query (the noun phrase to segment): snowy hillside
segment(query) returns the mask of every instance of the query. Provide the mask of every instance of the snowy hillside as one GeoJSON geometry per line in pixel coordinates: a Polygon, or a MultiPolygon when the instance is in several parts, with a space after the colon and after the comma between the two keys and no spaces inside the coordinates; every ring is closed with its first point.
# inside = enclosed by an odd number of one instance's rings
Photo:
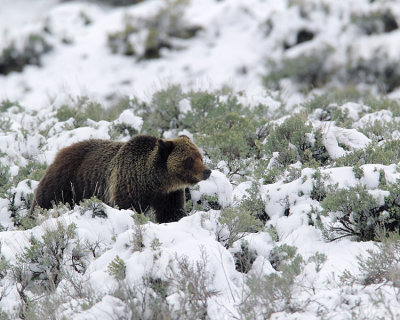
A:
{"type": "Polygon", "coordinates": [[[0,319],[399,319],[400,229],[400,68],[400,5],[397,1],[271,0],[223,0],[116,1],[0,0],[0,319]],[[175,223],[157,224],[150,211],[146,215],[106,206],[93,197],[72,208],[60,205],[50,210],[36,210],[34,219],[27,217],[35,188],[59,149],[85,139],[96,138],[126,141],[138,132],[168,138],[186,134],[199,146],[209,167],[213,170],[210,178],[187,192],[186,217],[175,223]]]}

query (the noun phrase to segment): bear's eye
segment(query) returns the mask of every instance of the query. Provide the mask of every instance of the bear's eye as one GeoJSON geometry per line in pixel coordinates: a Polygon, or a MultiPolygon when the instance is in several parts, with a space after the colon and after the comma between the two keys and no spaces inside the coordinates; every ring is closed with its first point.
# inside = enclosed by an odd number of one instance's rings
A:
{"type": "Polygon", "coordinates": [[[184,162],[184,168],[187,169],[192,169],[193,165],[194,165],[194,161],[192,157],[187,158],[184,162]]]}

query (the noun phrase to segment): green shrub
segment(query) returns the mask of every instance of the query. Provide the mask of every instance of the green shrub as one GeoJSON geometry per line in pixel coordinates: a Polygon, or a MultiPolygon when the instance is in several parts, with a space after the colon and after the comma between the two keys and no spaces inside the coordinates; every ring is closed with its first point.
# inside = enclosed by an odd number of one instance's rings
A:
{"type": "Polygon", "coordinates": [[[308,91],[314,88],[319,88],[325,85],[331,78],[333,71],[328,69],[326,63],[333,50],[332,48],[327,47],[315,52],[307,53],[294,58],[284,58],[279,62],[270,61],[268,64],[268,74],[263,79],[265,87],[275,90],[280,89],[280,81],[283,79],[290,79],[303,90],[308,91]]]}
{"type": "Polygon", "coordinates": [[[283,245],[275,248],[271,254],[272,262],[278,272],[267,275],[261,275],[254,273],[250,274],[246,279],[246,283],[247,287],[242,302],[239,306],[239,312],[242,319],[269,319],[273,313],[283,311],[293,313],[300,310],[304,307],[295,293],[295,289],[297,284],[296,279],[304,269],[305,264],[303,258],[298,254],[296,248],[287,245],[283,245]]]}
{"type": "Polygon", "coordinates": [[[0,118],[0,131],[6,133],[11,132],[12,121],[8,118],[7,118],[3,117],[5,118],[0,118]]]}
{"type": "Polygon", "coordinates": [[[204,151],[211,161],[210,166],[216,169],[222,160],[225,166],[228,171],[227,175],[231,178],[238,176],[244,175],[253,162],[261,157],[260,150],[260,145],[267,133],[264,127],[267,121],[266,119],[267,107],[261,105],[255,108],[250,108],[240,103],[235,95],[230,94],[224,97],[219,97],[206,92],[193,95],[194,103],[191,111],[187,112],[182,121],[184,125],[196,132],[196,142],[204,151]]]}
{"type": "MultiPolygon", "coordinates": [[[[364,91],[357,89],[354,86],[350,85],[344,88],[336,88],[318,95],[314,95],[303,103],[302,106],[306,109],[307,113],[312,113],[317,109],[322,109],[323,111],[318,120],[327,121],[335,121],[337,125],[342,125],[344,119],[346,121],[346,126],[350,124],[351,119],[345,119],[344,115],[339,107],[348,102],[354,102],[363,104],[369,107],[368,112],[374,112],[382,110],[388,110],[392,112],[394,116],[400,116],[400,105],[397,100],[391,99],[385,95],[373,95],[368,91],[364,91]]],[[[360,117],[366,113],[362,112],[361,111],[360,117]]]]}
{"type": "Polygon", "coordinates": [[[323,209],[322,214],[325,215],[331,214],[334,221],[325,232],[330,240],[335,240],[344,237],[353,236],[362,241],[374,240],[377,235],[382,229],[389,232],[399,229],[400,225],[400,211],[399,207],[400,203],[400,188],[396,182],[384,188],[389,191],[389,195],[385,197],[383,205],[378,204],[377,200],[362,186],[351,187],[347,189],[341,189],[339,190],[331,189],[324,200],[320,203],[323,209]]]}
{"type": "Polygon", "coordinates": [[[218,295],[218,291],[212,289],[213,285],[214,275],[207,270],[208,258],[203,250],[201,260],[192,263],[186,256],[176,259],[176,267],[171,266],[167,277],[170,289],[170,291],[178,293],[178,310],[175,312],[178,319],[207,319],[209,318],[207,314],[208,300],[214,296],[218,295]]]}
{"type": "MultiPolygon", "coordinates": [[[[118,289],[111,294],[118,298],[125,305],[124,312],[124,316],[129,315],[129,319],[162,319],[166,320],[177,319],[208,319],[207,309],[209,300],[219,293],[213,288],[214,275],[207,270],[208,259],[203,250],[200,260],[192,262],[186,257],[177,257],[171,259],[171,263],[162,278],[153,276],[151,269],[140,281],[132,285],[125,280],[121,280],[118,289]],[[174,294],[177,298],[177,304],[172,306],[166,297],[174,294]]],[[[121,265],[119,262],[117,269],[122,270],[121,265]]]]}
{"type": "Polygon", "coordinates": [[[271,225],[268,225],[267,229],[266,230],[270,236],[272,240],[272,241],[277,242],[279,241],[279,235],[277,230],[275,226],[271,225]]]}
{"type": "Polygon", "coordinates": [[[112,276],[117,280],[121,280],[125,279],[126,275],[126,263],[118,256],[116,256],[114,260],[110,263],[107,269],[108,269],[108,273],[112,276]]]}
{"type": "Polygon", "coordinates": [[[356,179],[360,179],[364,176],[364,172],[362,168],[359,166],[357,165],[353,167],[353,172],[356,179]]]}
{"type": "Polygon", "coordinates": [[[338,121],[331,116],[333,112],[332,108],[336,108],[348,102],[359,102],[361,103],[370,99],[368,92],[361,91],[350,85],[344,88],[335,88],[326,92],[317,95],[315,94],[313,95],[303,103],[301,105],[306,109],[307,113],[313,113],[317,109],[322,109],[323,111],[319,120],[324,120],[328,121],[333,120],[338,121]]]}
{"type": "Polygon", "coordinates": [[[349,166],[355,166],[363,164],[379,164],[388,165],[399,162],[398,149],[399,151],[400,140],[388,140],[383,143],[379,143],[373,142],[369,144],[366,148],[362,149],[354,150],[345,155],[341,157],[336,159],[334,164],[336,167],[349,166]]]}
{"type": "Polygon", "coordinates": [[[357,257],[360,271],[361,273],[360,277],[360,282],[365,285],[384,283],[390,283],[396,287],[400,287],[400,237],[398,232],[391,232],[385,237],[384,237],[382,242],[375,244],[375,249],[371,249],[367,250],[367,256],[365,257],[361,255],[357,257]]]}
{"type": "Polygon", "coordinates": [[[35,160],[33,160],[28,162],[26,166],[22,167],[19,167],[18,175],[13,179],[13,183],[16,185],[20,182],[27,179],[31,180],[40,181],[44,174],[47,168],[47,164],[45,163],[41,163],[35,160]]]}
{"type": "Polygon", "coordinates": [[[235,253],[234,255],[235,265],[236,270],[242,273],[248,273],[250,270],[254,262],[257,257],[257,253],[255,250],[249,249],[248,242],[245,240],[241,242],[240,251],[235,253]]]}
{"type": "Polygon", "coordinates": [[[133,228],[133,237],[131,243],[131,248],[132,252],[141,252],[145,246],[144,243],[144,234],[146,229],[146,225],[137,223],[137,219],[134,227],[133,228]]]}
{"type": "Polygon", "coordinates": [[[400,105],[398,101],[394,99],[389,98],[387,95],[380,96],[372,95],[367,95],[364,99],[364,103],[371,108],[370,112],[373,112],[381,110],[388,110],[392,112],[394,117],[400,116],[400,105]]]}
{"type": "Polygon", "coordinates": [[[242,115],[236,111],[228,111],[223,113],[222,110],[217,110],[222,112],[217,117],[209,116],[209,118],[201,122],[200,133],[207,132],[207,134],[200,134],[196,137],[196,141],[205,151],[211,160],[214,168],[221,160],[225,162],[229,171],[228,176],[232,177],[233,175],[237,174],[241,175],[248,164],[246,158],[250,159],[253,154],[253,158],[256,152],[255,137],[254,137],[256,129],[250,119],[242,115]]]}
{"type": "Polygon", "coordinates": [[[320,170],[316,170],[313,174],[312,177],[313,181],[312,184],[312,188],[310,196],[313,200],[321,201],[326,197],[327,193],[327,189],[325,185],[325,181],[324,181],[327,177],[327,175],[323,175],[320,170]]]}
{"type": "Polygon", "coordinates": [[[178,128],[183,129],[180,123],[180,116],[179,103],[184,95],[180,86],[176,85],[171,85],[167,88],[159,91],[153,94],[152,99],[149,106],[142,106],[141,111],[139,115],[143,117],[144,122],[143,127],[143,131],[150,134],[161,136],[163,132],[172,129],[176,129],[178,128]]]}
{"type": "MultiPolygon", "coordinates": [[[[274,182],[278,175],[282,175],[284,171],[290,165],[300,160],[305,167],[315,167],[328,164],[329,156],[322,142],[322,134],[320,130],[314,131],[311,124],[306,124],[306,114],[299,114],[286,119],[283,123],[271,129],[270,133],[266,139],[266,142],[263,146],[262,151],[267,159],[270,159],[274,156],[273,166],[266,172],[264,168],[264,179],[269,182],[274,182]],[[273,154],[278,152],[277,156],[273,154]]],[[[265,165],[261,162],[263,166],[265,165]]]]}
{"type": "Polygon", "coordinates": [[[341,276],[342,283],[347,284],[359,283],[365,286],[373,284],[390,284],[396,288],[400,287],[400,271],[399,267],[400,259],[400,237],[398,231],[385,234],[380,234],[379,237],[380,242],[374,242],[374,249],[368,249],[365,255],[357,255],[359,274],[355,275],[346,269],[341,276]]]}
{"type": "Polygon", "coordinates": [[[88,119],[93,119],[91,120],[97,121],[101,120],[105,118],[105,109],[99,104],[95,102],[91,102],[87,97],[81,97],[75,101],[73,106],[65,105],[61,106],[57,111],[56,116],[59,121],[65,121],[71,118],[75,119],[74,120],[74,128],[85,126],[88,119]]]}
{"type": "Polygon", "coordinates": [[[269,158],[275,152],[283,153],[278,157],[278,162],[284,166],[289,164],[293,164],[303,156],[306,149],[311,147],[311,143],[307,140],[306,133],[311,133],[312,129],[312,125],[306,125],[306,118],[305,114],[301,114],[290,117],[281,124],[272,129],[267,138],[264,151],[269,158]],[[293,145],[297,149],[291,148],[289,144],[293,145]]]}
{"type": "Polygon", "coordinates": [[[327,255],[323,253],[317,252],[315,254],[308,259],[308,263],[314,263],[315,265],[315,270],[316,272],[320,272],[322,268],[322,267],[327,260],[327,255]]]}
{"type": "Polygon", "coordinates": [[[145,320],[156,319],[170,320],[174,319],[172,309],[165,298],[169,283],[159,278],[155,278],[149,273],[142,277],[141,281],[132,286],[132,285],[125,280],[120,280],[119,286],[116,291],[111,294],[120,300],[124,305],[124,309],[122,319],[129,315],[129,319],[141,319],[145,320]]]}
{"type": "Polygon", "coordinates": [[[120,137],[120,136],[127,137],[132,137],[137,134],[139,133],[136,129],[131,126],[124,123],[120,123],[118,124],[114,124],[110,127],[109,134],[111,139],[116,139],[120,137]]]}
{"type": "MultiPolygon", "coordinates": [[[[284,244],[279,246],[274,247],[269,256],[269,259],[273,268],[279,271],[281,271],[287,267],[288,265],[294,263],[293,265],[298,266],[304,262],[300,255],[296,253],[298,248],[284,244]]],[[[301,272],[297,271],[294,273],[298,274],[301,272]]]]}
{"type": "MultiPolygon", "coordinates": [[[[9,269],[15,284],[16,289],[21,301],[18,312],[21,319],[35,320],[44,319],[52,319],[58,308],[63,303],[70,302],[68,298],[76,298],[75,293],[81,300],[90,301],[84,291],[88,293],[82,288],[81,277],[78,284],[68,272],[66,267],[70,266],[79,273],[83,273],[86,269],[86,263],[82,257],[81,249],[73,243],[76,236],[76,226],[72,224],[65,226],[58,221],[56,230],[46,230],[40,239],[33,236],[29,239],[29,246],[25,247],[21,253],[17,253],[16,261],[9,269]],[[58,294],[56,290],[62,280],[66,280],[68,289],[61,288],[62,294],[58,294]]],[[[95,300],[94,295],[92,292],[92,300],[95,300]]]]}
{"type": "Polygon", "coordinates": [[[79,204],[80,208],[79,209],[80,213],[83,214],[88,211],[92,211],[92,218],[98,217],[103,218],[107,218],[106,208],[103,202],[95,197],[91,197],[90,199],[86,199],[79,204]]]}
{"type": "Polygon", "coordinates": [[[10,216],[12,219],[14,226],[15,226],[24,230],[32,228],[36,226],[36,221],[31,216],[27,215],[27,212],[30,208],[32,204],[33,198],[33,194],[27,194],[29,195],[21,194],[20,200],[18,199],[21,203],[21,205],[17,205],[16,197],[17,193],[8,191],[5,197],[9,200],[8,209],[10,212],[10,216]]]}
{"type": "Polygon", "coordinates": [[[1,307],[0,308],[0,319],[6,320],[10,320],[11,319],[9,315],[7,313],[3,311],[1,307]]]}
{"type": "Polygon", "coordinates": [[[389,122],[384,122],[380,120],[376,120],[372,123],[370,123],[363,125],[363,127],[358,128],[358,131],[362,133],[369,138],[375,143],[380,142],[383,140],[391,140],[392,138],[393,132],[399,128],[399,122],[395,120],[393,120],[389,122]]]}
{"type": "Polygon", "coordinates": [[[254,161],[260,159],[260,144],[267,134],[265,126],[268,107],[262,105],[250,108],[240,103],[235,95],[231,93],[222,96],[219,92],[212,93],[204,91],[184,93],[180,86],[170,86],[154,94],[149,105],[139,105],[135,111],[144,118],[143,132],[160,136],[166,131],[171,130],[175,132],[186,129],[195,134],[195,142],[210,160],[209,166],[214,169],[221,165],[228,170],[227,175],[232,179],[244,175],[254,161]],[[190,105],[190,109],[183,112],[179,105],[185,98],[190,105]]]}
{"type": "Polygon", "coordinates": [[[59,121],[66,121],[71,118],[74,118],[73,128],[81,127],[86,125],[88,119],[90,119],[97,122],[102,120],[111,121],[117,119],[121,112],[127,109],[132,107],[135,102],[130,100],[129,98],[125,98],[121,99],[116,103],[106,108],[99,103],[92,101],[87,97],[79,97],[72,100],[70,104],[65,104],[57,109],[56,116],[59,121]]]}
{"type": "Polygon", "coordinates": [[[21,282],[21,278],[27,280],[27,284],[23,288],[33,288],[46,291],[54,291],[62,279],[63,275],[63,269],[67,259],[66,254],[67,249],[72,245],[72,241],[76,236],[76,226],[73,224],[66,226],[58,222],[56,230],[47,230],[39,240],[33,236],[29,239],[30,246],[25,248],[22,253],[17,255],[17,264],[13,267],[16,282],[21,282]]]}
{"type": "Polygon", "coordinates": [[[263,228],[264,224],[253,214],[240,208],[228,207],[223,209],[219,218],[219,227],[216,232],[217,240],[223,243],[226,248],[230,248],[234,242],[242,238],[247,234],[251,232],[257,232],[263,228]]]}
{"type": "Polygon", "coordinates": [[[374,217],[372,212],[377,210],[378,204],[374,197],[363,187],[359,186],[346,189],[342,189],[328,193],[326,197],[321,203],[323,210],[323,215],[327,215],[330,213],[334,213],[335,222],[339,225],[334,224],[330,226],[330,231],[337,236],[333,236],[332,240],[347,236],[355,236],[362,241],[373,240],[379,223],[378,217],[374,217]]]}
{"type": "Polygon", "coordinates": [[[265,210],[265,203],[262,198],[260,191],[260,187],[258,183],[253,182],[250,188],[246,190],[248,194],[241,200],[239,204],[239,208],[260,220],[260,221],[264,223],[269,220],[269,217],[265,210]]]}
{"type": "Polygon", "coordinates": [[[5,99],[0,102],[0,112],[4,112],[8,110],[9,108],[14,107],[18,107],[16,108],[20,111],[22,111],[23,108],[22,107],[17,101],[12,101],[8,99],[5,99]]]}
{"type": "Polygon", "coordinates": [[[11,176],[9,170],[10,169],[9,166],[7,166],[3,165],[0,161],[0,197],[5,197],[5,196],[8,192],[8,191],[11,186],[11,180],[10,182],[11,176]]]}
{"type": "MultiPolygon", "coordinates": [[[[10,264],[8,260],[1,254],[1,246],[0,249],[0,281],[6,277],[8,273],[10,268],[10,264]]],[[[1,293],[2,293],[0,290],[0,297],[2,296],[1,293]]]]}

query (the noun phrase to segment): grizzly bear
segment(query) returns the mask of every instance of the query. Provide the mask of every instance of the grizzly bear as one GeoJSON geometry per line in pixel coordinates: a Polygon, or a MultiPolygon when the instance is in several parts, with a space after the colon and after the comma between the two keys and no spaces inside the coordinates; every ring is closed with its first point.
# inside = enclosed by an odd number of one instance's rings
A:
{"type": "Polygon", "coordinates": [[[79,204],[82,200],[95,196],[106,204],[123,209],[131,208],[140,213],[152,208],[155,212],[157,221],[160,223],[176,221],[185,216],[184,205],[185,200],[184,189],[208,178],[212,172],[204,165],[201,153],[195,144],[186,136],[180,136],[174,139],[160,139],[152,136],[138,135],[125,142],[92,139],[76,143],[59,151],[56,156],[54,161],[47,169],[36,190],[30,213],[32,215],[36,206],[43,208],[50,208],[56,203],[60,202],[72,205],[79,204]]]}

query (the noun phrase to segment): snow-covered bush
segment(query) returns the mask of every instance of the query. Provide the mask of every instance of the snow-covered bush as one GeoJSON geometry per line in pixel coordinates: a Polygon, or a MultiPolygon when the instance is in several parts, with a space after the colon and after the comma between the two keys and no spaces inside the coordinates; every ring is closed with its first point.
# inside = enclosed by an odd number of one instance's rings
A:
{"type": "Polygon", "coordinates": [[[171,266],[168,277],[168,282],[171,290],[176,291],[175,301],[177,310],[173,310],[175,314],[173,318],[181,319],[207,319],[207,308],[209,299],[214,296],[218,295],[218,291],[212,288],[212,284],[215,276],[208,270],[208,258],[204,250],[200,261],[192,262],[185,257],[183,257],[177,260],[175,266],[171,266]]]}
{"type": "Polygon", "coordinates": [[[262,104],[252,108],[240,102],[237,96],[231,92],[209,92],[205,91],[189,92],[184,92],[180,86],[173,85],[154,94],[149,104],[140,104],[135,106],[135,112],[143,118],[144,122],[142,132],[151,134],[162,135],[167,131],[172,131],[175,135],[184,130],[189,130],[194,136],[195,142],[203,151],[208,160],[209,167],[219,169],[225,172],[232,181],[248,173],[246,169],[253,167],[256,161],[261,158],[260,145],[268,132],[265,124],[268,122],[268,106],[262,104]]]}
{"type": "Polygon", "coordinates": [[[151,275],[152,269],[133,286],[130,286],[125,278],[126,263],[120,258],[116,257],[108,267],[108,271],[119,283],[118,288],[111,294],[123,304],[124,315],[128,315],[131,319],[206,319],[208,303],[209,299],[218,295],[218,292],[212,288],[213,276],[208,269],[208,257],[204,254],[199,261],[192,262],[185,256],[179,258],[177,257],[174,262],[171,261],[167,269],[161,278],[151,275]]]}
{"type": "Polygon", "coordinates": [[[262,198],[260,192],[260,185],[254,182],[252,182],[251,187],[246,190],[246,194],[240,201],[238,207],[247,212],[261,221],[261,222],[266,223],[267,220],[269,220],[269,217],[265,210],[265,202],[262,198]]]}
{"type": "MultiPolygon", "coordinates": [[[[193,125],[196,132],[196,141],[210,160],[211,166],[219,169],[227,174],[230,180],[234,180],[241,176],[247,174],[247,169],[254,166],[254,162],[261,158],[260,145],[262,141],[267,133],[263,126],[268,122],[267,115],[267,106],[261,106],[251,109],[239,102],[237,98],[233,95],[210,97],[209,93],[204,93],[204,98],[208,100],[211,98],[214,103],[207,106],[208,110],[204,113],[202,106],[204,102],[200,104],[194,104],[191,110],[187,112],[183,122],[188,119],[190,123],[197,121],[193,125]]],[[[199,99],[199,92],[196,98],[199,99]]]]}
{"type": "Polygon", "coordinates": [[[197,26],[190,26],[184,20],[184,11],[188,3],[188,0],[167,0],[164,5],[156,14],[151,17],[143,18],[126,15],[124,17],[123,26],[122,30],[108,34],[108,45],[113,54],[121,54],[129,56],[135,56],[139,59],[151,59],[160,58],[162,48],[170,49],[177,48],[181,46],[174,43],[174,38],[183,39],[187,39],[193,37],[201,28],[197,26]]]}
{"type": "MultiPolygon", "coordinates": [[[[233,295],[229,313],[234,318],[264,318],[274,314],[302,313],[312,310],[326,264],[332,263],[326,241],[348,236],[360,240],[373,240],[378,232],[396,230],[399,225],[399,193],[396,181],[400,177],[396,168],[399,157],[399,104],[389,99],[376,99],[351,89],[314,97],[297,107],[293,114],[285,115],[284,106],[263,100],[253,103],[241,93],[226,89],[211,91],[188,91],[177,85],[170,85],[144,100],[134,97],[124,98],[108,107],[87,98],[77,98],[60,106],[31,111],[16,103],[5,101],[0,105],[1,116],[6,122],[0,134],[1,166],[2,170],[0,203],[1,229],[13,233],[19,228],[28,242],[33,234],[33,243],[24,242],[19,247],[37,251],[46,258],[54,245],[45,243],[46,234],[38,230],[54,219],[65,226],[71,222],[77,225],[76,233],[65,250],[58,285],[43,292],[36,288],[40,282],[50,286],[58,269],[25,256],[25,263],[10,253],[10,243],[0,239],[5,249],[0,265],[0,281],[4,289],[0,292],[0,303],[6,315],[22,314],[27,319],[45,318],[50,314],[77,315],[96,314],[104,305],[118,316],[122,314],[143,319],[150,319],[155,315],[167,319],[215,317],[215,308],[233,295]],[[192,138],[201,148],[206,163],[214,169],[210,178],[187,191],[187,216],[176,223],[158,225],[150,212],[145,214],[111,208],[94,199],[85,200],[74,208],[61,205],[49,210],[35,210],[34,219],[25,219],[35,187],[59,148],[86,138],[127,139],[136,133],[151,134],[168,138],[184,134],[192,138]],[[194,238],[199,242],[204,241],[207,253],[217,247],[212,257],[224,255],[223,262],[210,257],[210,263],[189,255],[196,250],[196,245],[184,246],[194,238]],[[9,304],[9,290],[23,297],[20,310],[4,308],[1,297],[9,304]],[[106,283],[108,289],[92,288],[97,282],[106,283]],[[181,240],[184,254],[174,255],[181,240]],[[31,278],[33,272],[41,273],[38,280],[31,278]],[[304,259],[299,256],[293,246],[298,246],[304,259]],[[91,234],[105,227],[100,236],[91,234]],[[17,265],[22,265],[19,274],[15,272],[17,265]],[[310,288],[298,298],[304,287],[310,288]],[[221,275],[220,264],[226,274],[221,275]],[[350,98],[357,102],[348,103],[350,98]]],[[[364,245],[347,239],[346,247],[364,245]]]]}
{"type": "Polygon", "coordinates": [[[89,211],[92,213],[92,218],[98,217],[103,218],[107,218],[106,208],[103,202],[95,197],[91,197],[90,199],[86,199],[82,201],[79,205],[80,207],[79,209],[82,215],[89,211]]]}
{"type": "Polygon", "coordinates": [[[10,184],[10,178],[9,167],[4,165],[0,162],[0,195],[4,197],[11,185],[10,184]]]}
{"type": "Polygon", "coordinates": [[[45,294],[49,292],[54,292],[65,275],[64,272],[65,268],[68,263],[76,264],[77,261],[72,253],[73,240],[76,236],[76,225],[72,224],[65,226],[58,221],[57,226],[54,230],[49,229],[42,235],[40,239],[32,235],[29,241],[29,245],[17,256],[17,260],[15,264],[11,266],[11,270],[12,276],[16,284],[17,291],[21,301],[20,317],[24,318],[35,313],[35,303],[30,299],[31,294],[45,294]]]}
{"type": "Polygon", "coordinates": [[[270,257],[272,265],[275,266],[276,271],[266,276],[254,273],[249,275],[246,279],[248,288],[247,286],[243,301],[240,307],[240,313],[243,319],[258,319],[260,318],[269,319],[274,312],[283,311],[292,313],[303,309],[307,303],[300,296],[295,294],[296,290],[299,290],[297,277],[303,272],[305,263],[302,257],[297,252],[297,248],[290,246],[284,245],[275,248],[270,257]]]}
{"type": "Polygon", "coordinates": [[[384,33],[391,32],[399,28],[396,18],[390,9],[382,9],[380,10],[372,11],[365,13],[352,14],[352,22],[358,26],[364,33],[368,35],[384,33]]]}
{"type": "Polygon", "coordinates": [[[376,243],[374,249],[369,249],[366,256],[358,256],[359,269],[361,273],[356,279],[363,285],[378,284],[385,282],[389,282],[396,288],[400,287],[400,269],[399,265],[400,261],[399,259],[400,255],[400,238],[397,231],[384,235],[384,237],[380,243],[376,243]]]}
{"type": "Polygon", "coordinates": [[[125,279],[126,275],[126,264],[119,256],[115,256],[117,257],[109,264],[108,269],[108,273],[112,276],[117,280],[121,280],[125,279]]]}
{"type": "Polygon", "coordinates": [[[220,225],[216,231],[216,236],[218,241],[224,244],[225,248],[230,248],[234,242],[246,236],[247,233],[252,232],[257,232],[263,228],[263,223],[255,215],[250,212],[246,211],[242,208],[238,207],[227,207],[221,211],[221,214],[218,221],[220,225]]]}
{"type": "MultiPolygon", "coordinates": [[[[87,122],[89,119],[97,122],[103,120],[112,121],[118,118],[123,111],[131,107],[131,101],[127,98],[121,99],[116,103],[107,108],[103,105],[95,101],[91,100],[85,96],[73,98],[69,104],[64,104],[58,108],[57,107],[56,116],[59,121],[66,121],[72,118],[73,119],[72,126],[68,125],[69,129],[87,126],[87,122]]],[[[114,128],[114,130],[119,130],[122,128],[114,128]]]]}
{"type": "Polygon", "coordinates": [[[249,246],[248,241],[244,240],[243,240],[240,245],[240,251],[239,251],[234,254],[235,264],[236,270],[242,273],[248,273],[251,269],[253,264],[257,257],[257,252],[254,250],[249,248],[249,246]]]}
{"type": "Polygon", "coordinates": [[[390,139],[379,143],[375,142],[371,143],[364,149],[355,150],[335,160],[335,166],[354,166],[358,164],[374,164],[378,163],[387,165],[398,162],[399,156],[398,152],[399,148],[400,140],[396,139],[390,139]]]}
{"type": "Polygon", "coordinates": [[[400,203],[399,189],[398,182],[381,187],[388,193],[384,198],[384,204],[380,203],[365,187],[361,186],[352,187],[345,189],[330,188],[324,199],[320,203],[323,209],[322,214],[331,217],[332,221],[327,228],[325,232],[329,240],[335,240],[343,237],[352,236],[362,241],[367,241],[374,240],[381,232],[392,232],[399,229],[400,225],[400,211],[399,207],[400,203]]]}
{"type": "Polygon", "coordinates": [[[28,11],[14,10],[21,0],[2,7],[0,55],[6,49],[7,72],[0,79],[0,117],[0,319],[48,319],[201,319],[220,320],[243,319],[400,319],[398,253],[400,154],[400,70],[398,66],[400,9],[399,1],[372,1],[297,0],[279,1],[93,0],[73,1],[31,1],[28,11]],[[138,133],[170,138],[185,134],[200,147],[206,165],[213,169],[210,178],[187,190],[186,217],[175,223],[157,224],[150,211],[145,214],[111,208],[92,198],[72,207],[59,204],[50,210],[35,210],[34,219],[25,219],[35,187],[59,149],[88,138],[126,140],[138,133]],[[77,226],[62,257],[60,273],[53,258],[54,242],[62,244],[63,240],[45,241],[50,231],[57,230],[58,223],[77,226]],[[29,34],[37,34],[44,40],[34,39],[32,66],[19,64],[29,34]],[[343,270],[348,270],[348,282],[337,281],[343,270]],[[52,53],[45,53],[46,44],[53,46],[52,53]]]}
{"type": "Polygon", "coordinates": [[[385,94],[399,88],[400,84],[400,71],[397,60],[389,57],[384,53],[379,53],[367,58],[362,57],[354,58],[349,55],[346,62],[338,65],[333,62],[335,51],[331,46],[325,49],[319,49],[314,52],[306,52],[294,57],[287,57],[277,62],[269,62],[268,72],[264,79],[264,83],[267,88],[275,89],[283,89],[283,80],[289,80],[301,91],[308,92],[315,88],[345,86],[350,87],[362,84],[372,86],[374,84],[381,94],[385,94]]]}
{"type": "MultiPolygon", "coordinates": [[[[39,239],[32,235],[29,241],[30,246],[25,248],[23,252],[19,256],[17,263],[13,268],[16,279],[29,279],[27,285],[32,290],[47,290],[54,291],[62,279],[63,268],[67,262],[67,250],[70,249],[73,240],[76,236],[76,225],[70,224],[67,227],[58,222],[56,230],[49,230],[39,239]]],[[[21,299],[24,293],[20,292],[21,299]]]]}
{"type": "Polygon", "coordinates": [[[0,74],[6,75],[14,71],[21,72],[26,65],[32,65],[41,66],[41,56],[52,50],[51,46],[43,35],[38,33],[33,33],[24,37],[23,41],[18,41],[10,40],[9,43],[2,43],[0,54],[0,74]]]}
{"type": "Polygon", "coordinates": [[[329,47],[323,49],[319,49],[314,52],[308,52],[294,58],[290,57],[285,58],[277,62],[273,61],[269,61],[268,66],[269,71],[265,77],[263,78],[265,86],[274,90],[281,89],[280,81],[284,79],[291,79],[302,91],[308,91],[314,88],[319,88],[327,84],[327,83],[331,78],[333,71],[327,63],[329,57],[334,49],[329,47]]]}
{"type": "Polygon", "coordinates": [[[261,165],[264,169],[260,168],[259,171],[266,182],[274,182],[289,166],[300,161],[304,166],[315,167],[328,164],[329,156],[325,147],[322,141],[322,133],[319,129],[314,129],[310,123],[307,123],[305,114],[298,114],[287,118],[284,122],[272,127],[261,149],[261,154],[270,161],[267,167],[261,161],[261,165]]]}
{"type": "Polygon", "coordinates": [[[157,91],[152,97],[151,101],[148,105],[144,104],[137,106],[138,114],[143,117],[144,122],[143,131],[150,134],[162,135],[164,131],[180,128],[182,130],[181,118],[179,106],[179,102],[185,97],[181,87],[177,85],[172,85],[164,89],[157,91]]]}

